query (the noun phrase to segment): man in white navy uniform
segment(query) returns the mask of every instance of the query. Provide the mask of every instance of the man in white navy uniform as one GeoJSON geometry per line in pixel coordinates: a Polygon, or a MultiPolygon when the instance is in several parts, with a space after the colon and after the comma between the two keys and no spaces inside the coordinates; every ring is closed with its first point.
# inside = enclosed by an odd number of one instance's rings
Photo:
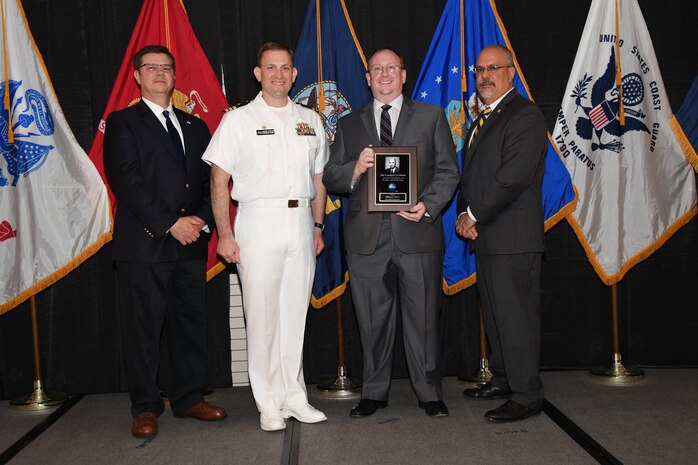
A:
{"type": "Polygon", "coordinates": [[[211,184],[213,210],[219,236],[218,253],[225,261],[237,264],[242,287],[247,328],[249,379],[264,431],[285,429],[284,418],[294,417],[301,422],[314,423],[326,420],[326,416],[308,404],[302,365],[302,354],[306,316],[314,277],[316,257],[325,247],[322,235],[326,192],[321,178],[329,155],[323,124],[318,114],[291,101],[288,95],[297,74],[291,49],[285,44],[270,42],[263,45],[258,53],[254,74],[263,89],[253,101],[225,114],[202,159],[212,165],[211,184]],[[230,197],[239,203],[233,231],[229,218],[230,197]],[[232,191],[228,191],[231,176],[233,181],[232,191]]]}

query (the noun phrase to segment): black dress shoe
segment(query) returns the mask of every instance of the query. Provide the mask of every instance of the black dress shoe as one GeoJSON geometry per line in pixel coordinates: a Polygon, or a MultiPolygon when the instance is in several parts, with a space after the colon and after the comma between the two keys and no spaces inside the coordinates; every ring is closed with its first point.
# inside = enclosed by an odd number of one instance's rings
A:
{"type": "Polygon", "coordinates": [[[369,399],[361,399],[357,405],[353,407],[350,413],[350,417],[364,417],[372,415],[380,408],[385,408],[387,405],[387,401],[381,401],[369,399]]]}
{"type": "Polygon", "coordinates": [[[447,407],[443,401],[439,401],[421,402],[421,400],[418,404],[420,408],[424,409],[426,414],[430,416],[437,417],[444,417],[450,415],[447,407]]]}
{"type": "Polygon", "coordinates": [[[495,422],[511,422],[523,420],[529,417],[541,413],[541,408],[539,407],[533,408],[525,406],[513,401],[509,400],[508,401],[496,409],[486,412],[484,416],[489,420],[495,422]]]}
{"type": "Polygon", "coordinates": [[[463,391],[463,395],[470,398],[477,399],[496,399],[503,398],[511,394],[510,390],[501,388],[494,386],[490,383],[485,384],[475,388],[468,388],[463,391]]]}

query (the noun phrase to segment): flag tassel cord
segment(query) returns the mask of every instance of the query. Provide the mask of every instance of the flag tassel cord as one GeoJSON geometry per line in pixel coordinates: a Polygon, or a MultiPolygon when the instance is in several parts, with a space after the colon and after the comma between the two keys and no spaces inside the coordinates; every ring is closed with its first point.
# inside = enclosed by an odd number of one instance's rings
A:
{"type": "Polygon", "coordinates": [[[168,0],[163,0],[164,22],[165,31],[166,47],[171,51],[170,34],[169,13],[168,4],[168,0]]]}
{"type": "Polygon", "coordinates": [[[460,0],[460,45],[461,91],[461,107],[459,117],[459,121],[465,124],[465,110],[467,102],[466,100],[467,88],[467,79],[465,57],[465,31],[464,18],[465,14],[464,9],[464,0],[460,0]]]}
{"type": "Polygon", "coordinates": [[[320,4],[320,0],[315,0],[316,10],[316,29],[317,49],[318,71],[318,105],[317,110],[320,112],[324,112],[325,108],[325,101],[322,71],[322,44],[321,23],[320,4]]]}
{"type": "Polygon", "coordinates": [[[367,69],[367,61],[364,54],[361,46],[356,35],[353,25],[348,13],[344,0],[340,0],[340,4],[345,17],[346,22],[358,53],[361,59],[365,69],[367,69]]]}
{"type": "Polygon", "coordinates": [[[2,27],[3,53],[4,75],[5,89],[3,101],[3,108],[8,112],[7,125],[7,130],[8,142],[12,145],[14,142],[14,138],[12,124],[11,106],[10,97],[10,92],[9,69],[7,57],[8,57],[6,32],[5,17],[5,0],[0,0],[2,19],[2,27]]]}
{"type": "Polygon", "coordinates": [[[620,49],[620,38],[619,15],[620,15],[619,8],[619,0],[616,0],[615,5],[615,27],[616,31],[615,38],[616,60],[616,85],[618,90],[619,102],[619,121],[621,126],[625,126],[625,115],[622,91],[622,81],[621,77],[622,75],[620,49]]]}

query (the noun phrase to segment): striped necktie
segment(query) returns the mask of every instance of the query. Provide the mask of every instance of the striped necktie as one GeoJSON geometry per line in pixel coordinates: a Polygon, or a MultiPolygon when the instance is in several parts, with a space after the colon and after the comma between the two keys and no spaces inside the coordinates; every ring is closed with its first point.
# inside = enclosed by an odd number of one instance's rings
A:
{"type": "Polygon", "coordinates": [[[170,118],[168,109],[163,111],[166,122],[166,128],[169,135],[172,141],[174,147],[178,154],[183,158],[185,157],[185,154],[180,137],[170,118]]]}
{"type": "Polygon", "coordinates": [[[473,135],[471,139],[471,143],[477,135],[479,129],[483,126],[485,121],[490,114],[492,110],[490,106],[484,106],[486,107],[482,110],[482,114],[478,121],[478,124],[474,130],[473,135]]]}
{"type": "Polygon", "coordinates": [[[380,138],[381,146],[391,146],[393,141],[392,132],[391,120],[390,115],[388,111],[392,106],[386,104],[382,106],[382,110],[380,122],[380,138]]]}

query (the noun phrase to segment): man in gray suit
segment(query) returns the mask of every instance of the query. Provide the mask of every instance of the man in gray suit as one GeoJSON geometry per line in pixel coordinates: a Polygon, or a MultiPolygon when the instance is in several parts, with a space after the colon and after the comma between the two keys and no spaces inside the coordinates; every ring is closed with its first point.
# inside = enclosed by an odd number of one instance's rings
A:
{"type": "Polygon", "coordinates": [[[386,406],[391,377],[398,294],[401,305],[404,341],[409,374],[420,405],[431,416],[447,416],[448,410],[442,399],[439,318],[441,295],[441,275],[443,255],[443,230],[440,213],[452,197],[459,180],[458,164],[450,131],[442,109],[436,106],[414,101],[402,95],[406,74],[402,57],[391,49],[380,49],[371,56],[366,77],[374,98],[372,103],[340,120],[328,163],[325,167],[323,181],[329,191],[349,194],[344,238],[352,293],[363,349],[363,378],[362,399],[351,411],[351,417],[365,417],[386,406]],[[366,171],[375,166],[375,155],[372,145],[416,146],[418,151],[418,203],[411,209],[394,213],[371,213],[367,211],[368,195],[366,171]]]}
{"type": "Polygon", "coordinates": [[[498,408],[486,412],[485,417],[492,421],[518,421],[540,412],[544,396],[539,374],[540,332],[540,279],[544,229],[542,202],[542,184],[547,146],[546,124],[540,109],[533,103],[519,95],[513,87],[515,71],[512,55],[505,47],[495,45],[483,48],[476,62],[476,80],[478,96],[486,105],[466,136],[469,145],[465,157],[458,205],[459,217],[456,223],[457,232],[470,240],[476,254],[477,277],[490,353],[489,360],[493,376],[490,382],[478,388],[465,389],[464,396],[476,399],[509,398],[507,402],[498,408]]]}

